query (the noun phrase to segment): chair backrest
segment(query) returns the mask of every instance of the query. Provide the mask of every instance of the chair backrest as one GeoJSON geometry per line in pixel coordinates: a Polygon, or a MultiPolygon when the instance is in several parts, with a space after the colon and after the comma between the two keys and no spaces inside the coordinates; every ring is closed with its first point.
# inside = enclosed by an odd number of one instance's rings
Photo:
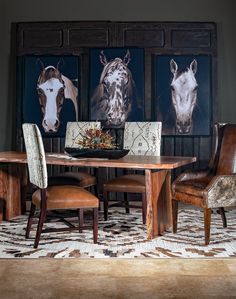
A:
{"type": "Polygon", "coordinates": [[[36,124],[26,123],[22,125],[23,131],[24,140],[26,149],[27,158],[29,174],[29,179],[31,183],[40,188],[43,189],[47,187],[48,183],[47,169],[44,148],[41,134],[36,124]]]}
{"type": "Polygon", "coordinates": [[[67,124],[65,142],[65,147],[76,148],[80,147],[79,146],[79,144],[77,142],[83,138],[83,133],[84,135],[85,131],[91,128],[95,128],[100,129],[101,127],[101,123],[99,122],[68,122],[67,124]]]}
{"type": "Polygon", "coordinates": [[[160,154],[161,140],[161,136],[162,122],[126,122],[124,129],[124,138],[123,147],[130,150],[128,155],[142,155],[159,156],[160,154]]]}
{"type": "Polygon", "coordinates": [[[224,175],[236,173],[236,124],[225,124],[220,127],[221,133],[219,144],[219,154],[218,163],[216,171],[216,174],[220,175],[224,175]]]}

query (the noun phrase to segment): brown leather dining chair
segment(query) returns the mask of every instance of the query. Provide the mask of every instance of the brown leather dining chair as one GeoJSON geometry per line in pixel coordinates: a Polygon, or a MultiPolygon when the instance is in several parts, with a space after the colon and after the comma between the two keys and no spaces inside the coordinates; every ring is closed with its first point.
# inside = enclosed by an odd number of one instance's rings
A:
{"type": "Polygon", "coordinates": [[[205,244],[208,245],[210,241],[210,230],[212,209],[218,209],[220,210],[223,222],[223,226],[226,228],[227,224],[224,212],[224,207],[231,207],[236,206],[236,124],[227,124],[215,123],[216,137],[216,144],[214,153],[207,169],[203,171],[191,171],[182,173],[172,184],[172,199],[173,232],[177,233],[178,202],[182,202],[196,206],[204,209],[204,220],[205,244]]]}
{"type": "MultiPolygon", "coordinates": [[[[40,209],[40,212],[34,246],[34,248],[37,248],[39,243],[40,237],[46,217],[46,212],[49,210],[63,210],[67,209],[78,210],[79,218],[79,224],[78,228],[69,223],[69,229],[78,229],[80,233],[85,228],[86,228],[83,222],[83,209],[93,209],[93,239],[94,243],[97,243],[98,228],[98,210],[99,202],[98,198],[88,191],[81,187],[77,186],[68,185],[52,186],[48,186],[48,181],[47,168],[44,148],[41,134],[36,124],[23,124],[23,134],[25,143],[30,182],[38,188],[32,195],[31,207],[26,230],[26,238],[29,238],[29,236],[36,208],[40,209]]],[[[43,232],[47,232],[46,228],[43,232]]]]}
{"type": "MultiPolygon", "coordinates": [[[[124,206],[128,214],[130,208],[140,208],[140,205],[130,204],[128,201],[128,193],[137,193],[142,195],[142,206],[141,204],[143,222],[145,225],[146,221],[146,198],[145,175],[141,174],[127,174],[117,177],[108,181],[103,184],[104,217],[106,221],[108,217],[108,208],[118,206],[124,206]],[[120,192],[124,193],[124,200],[118,201],[113,203],[109,203],[109,196],[111,192],[120,192]]],[[[161,134],[162,122],[125,122],[124,133],[123,147],[130,150],[128,155],[152,155],[160,156],[161,134]]]]}
{"type": "MultiPolygon", "coordinates": [[[[76,185],[84,188],[88,188],[93,187],[95,195],[98,196],[97,183],[96,172],[96,168],[94,173],[96,174],[92,175],[86,171],[80,171],[82,170],[74,171],[65,171],[55,175],[49,177],[48,182],[49,185],[60,185],[64,184],[71,185],[76,185]]],[[[65,147],[72,148],[79,148],[77,141],[81,140],[85,131],[91,128],[96,128],[100,129],[102,123],[98,122],[88,122],[68,122],[67,124],[65,140],[65,147]]]]}

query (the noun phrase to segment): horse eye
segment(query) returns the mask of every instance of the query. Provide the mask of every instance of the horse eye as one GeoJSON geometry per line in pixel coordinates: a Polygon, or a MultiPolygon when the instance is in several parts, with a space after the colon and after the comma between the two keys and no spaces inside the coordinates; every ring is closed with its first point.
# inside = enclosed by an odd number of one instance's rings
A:
{"type": "Polygon", "coordinates": [[[37,92],[39,95],[43,95],[44,93],[42,89],[41,88],[37,88],[37,92]]]}
{"type": "Polygon", "coordinates": [[[59,93],[62,94],[64,94],[64,87],[63,87],[59,89],[59,93]]]}

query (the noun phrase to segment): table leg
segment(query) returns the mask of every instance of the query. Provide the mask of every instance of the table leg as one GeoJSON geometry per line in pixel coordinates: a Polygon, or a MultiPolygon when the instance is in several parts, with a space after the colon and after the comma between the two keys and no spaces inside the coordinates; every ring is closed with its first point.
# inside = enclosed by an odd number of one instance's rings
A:
{"type": "Polygon", "coordinates": [[[172,209],[171,204],[171,170],[162,170],[155,172],[150,171],[152,170],[145,170],[146,186],[147,210],[147,239],[151,239],[159,235],[162,235],[166,229],[170,227],[172,222],[171,219],[172,215],[171,210],[172,209]]]}
{"type": "Polygon", "coordinates": [[[23,206],[21,200],[22,196],[22,187],[24,186],[25,180],[26,169],[25,165],[18,165],[14,163],[10,163],[8,164],[1,164],[0,167],[0,220],[4,219],[8,220],[16,216],[21,215],[22,211],[24,212],[24,203],[23,206]]]}

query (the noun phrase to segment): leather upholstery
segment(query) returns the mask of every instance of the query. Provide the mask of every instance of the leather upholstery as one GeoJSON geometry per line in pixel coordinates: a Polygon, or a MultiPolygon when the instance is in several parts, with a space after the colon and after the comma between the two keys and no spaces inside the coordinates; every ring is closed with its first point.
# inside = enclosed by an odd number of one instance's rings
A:
{"type": "MultiPolygon", "coordinates": [[[[82,171],[71,171],[69,172],[63,172],[57,175],[50,177],[48,181],[49,186],[66,184],[69,185],[76,185],[80,187],[86,188],[90,187],[95,186],[95,190],[96,196],[98,192],[96,187],[97,181],[96,177],[86,172],[82,171]]],[[[82,139],[83,133],[90,128],[96,128],[101,129],[101,122],[90,121],[92,122],[68,122],[67,124],[65,140],[65,147],[69,147],[78,148],[79,146],[77,141],[82,139]]]]}
{"type": "MultiPolygon", "coordinates": [[[[146,197],[145,176],[138,174],[127,174],[110,180],[103,185],[104,212],[104,216],[105,220],[107,219],[108,209],[109,206],[126,206],[126,212],[128,212],[131,206],[128,202],[127,193],[137,193],[142,194],[142,206],[143,223],[147,222],[146,221],[146,197]],[[125,192],[124,201],[116,203],[108,204],[109,198],[109,192],[125,192]]],[[[126,122],[124,132],[124,142],[123,147],[130,150],[128,155],[153,155],[160,156],[161,136],[162,122],[126,122]]],[[[132,205],[132,207],[139,208],[141,207],[137,205],[132,205]]]]}
{"type": "MultiPolygon", "coordinates": [[[[198,171],[186,172],[182,174],[173,182],[172,187],[173,209],[173,229],[175,233],[177,229],[177,202],[180,201],[200,207],[204,208],[205,238],[205,244],[209,244],[210,234],[210,212],[212,208],[220,208],[222,213],[223,207],[231,207],[236,206],[236,124],[222,124],[218,123],[215,125],[216,133],[216,144],[214,153],[207,169],[203,171],[198,171]]],[[[224,224],[226,227],[226,219],[223,219],[224,224]]]]}
{"type": "Polygon", "coordinates": [[[96,185],[97,181],[96,177],[89,174],[89,173],[78,171],[80,172],[65,172],[61,173],[56,176],[49,177],[49,184],[50,186],[54,185],[76,185],[80,187],[86,188],[91,186],[96,185]]]}
{"type": "Polygon", "coordinates": [[[141,193],[145,192],[145,177],[144,175],[130,174],[129,175],[125,175],[114,179],[109,181],[109,183],[104,183],[104,185],[103,186],[105,191],[110,192],[108,191],[119,192],[132,192],[141,193]]]}
{"type": "MultiPolygon", "coordinates": [[[[38,248],[39,241],[46,216],[47,210],[54,209],[52,210],[63,209],[77,209],[79,217],[79,227],[75,227],[67,221],[65,222],[70,225],[70,229],[78,229],[81,233],[83,228],[85,228],[83,221],[83,209],[91,208],[93,211],[93,239],[94,243],[97,243],[98,226],[98,215],[99,199],[88,191],[81,187],[73,185],[66,185],[48,186],[48,181],[47,168],[43,143],[41,134],[36,124],[23,124],[23,131],[26,149],[30,181],[36,185],[39,189],[34,192],[32,196],[31,207],[28,220],[25,237],[29,238],[31,228],[36,208],[37,206],[40,210],[39,218],[35,240],[34,248],[38,248]]],[[[89,175],[82,177],[89,179],[89,175]]],[[[78,173],[77,175],[78,179],[81,179],[78,173]]],[[[67,179],[71,178],[69,173],[67,179]]],[[[61,176],[61,181],[64,179],[61,176]]]]}
{"type": "MultiPolygon", "coordinates": [[[[46,191],[47,201],[47,209],[74,209],[83,208],[98,207],[99,203],[98,198],[93,195],[93,194],[82,188],[77,186],[70,186],[64,185],[66,186],[54,186],[48,187],[46,191]]],[[[40,207],[41,199],[41,190],[39,189],[33,193],[32,198],[32,202],[38,207],[40,207]]]]}

